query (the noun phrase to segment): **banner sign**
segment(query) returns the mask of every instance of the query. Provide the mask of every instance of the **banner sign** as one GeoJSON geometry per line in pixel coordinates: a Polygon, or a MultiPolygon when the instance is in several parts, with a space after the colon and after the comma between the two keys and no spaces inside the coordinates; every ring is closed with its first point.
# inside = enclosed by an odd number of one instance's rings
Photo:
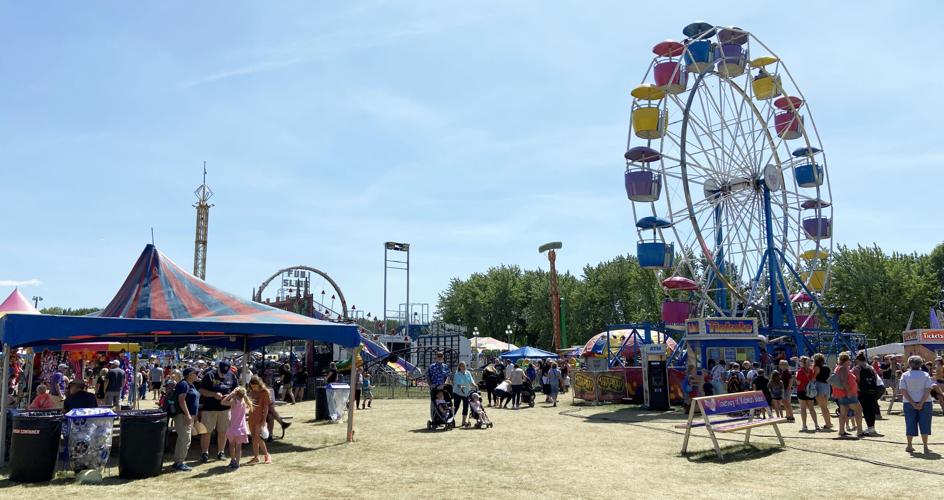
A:
{"type": "MultiPolygon", "coordinates": [[[[599,373],[583,371],[576,372],[573,376],[574,398],[589,401],[602,401],[619,402],[627,398],[635,400],[639,402],[643,401],[643,376],[641,367],[627,367],[599,373]]],[[[674,403],[681,403],[684,395],[682,390],[685,373],[681,370],[673,368],[668,369],[670,392],[670,400],[674,403]]]]}
{"type": "Polygon", "coordinates": [[[596,380],[598,389],[599,401],[614,401],[618,402],[627,397],[625,379],[625,374],[618,372],[606,372],[597,374],[596,380]]]}
{"type": "Polygon", "coordinates": [[[756,324],[754,320],[750,318],[706,318],[704,322],[706,334],[739,335],[756,335],[756,324]]]}
{"type": "Polygon", "coordinates": [[[574,392],[574,398],[581,399],[587,401],[596,401],[596,395],[595,374],[593,373],[579,371],[574,374],[572,387],[574,392]]]}
{"type": "Polygon", "coordinates": [[[744,392],[708,397],[701,401],[704,411],[706,415],[723,414],[742,411],[746,411],[757,408],[767,408],[767,402],[762,391],[752,391],[750,392],[744,392]]]}
{"type": "Polygon", "coordinates": [[[908,330],[903,332],[902,336],[905,343],[932,344],[944,344],[944,329],[920,329],[916,330],[908,330]]]}

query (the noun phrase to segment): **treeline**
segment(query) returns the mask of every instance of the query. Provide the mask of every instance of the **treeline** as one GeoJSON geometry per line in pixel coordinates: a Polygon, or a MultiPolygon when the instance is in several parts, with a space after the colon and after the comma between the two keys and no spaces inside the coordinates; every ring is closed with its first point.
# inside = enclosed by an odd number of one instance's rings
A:
{"type": "MultiPolygon", "coordinates": [[[[897,342],[913,311],[912,328],[929,327],[929,308],[938,306],[944,295],[944,243],[928,254],[886,253],[877,246],[849,248],[841,247],[834,252],[829,289],[824,299],[824,306],[839,319],[840,326],[845,330],[863,333],[878,343],[897,342]]],[[[470,276],[466,279],[453,278],[438,299],[438,315],[443,321],[479,329],[480,336],[489,336],[522,345],[526,344],[546,348],[551,346],[551,323],[548,273],[542,270],[523,270],[517,266],[502,265],[470,276]],[[508,324],[512,331],[510,337],[505,334],[508,324]]],[[[610,324],[644,321],[659,321],[661,301],[666,297],[660,286],[660,274],[640,268],[636,257],[629,255],[585,267],[579,277],[568,274],[559,275],[559,283],[567,325],[567,344],[581,344],[610,324]]]]}
{"type": "Polygon", "coordinates": [[[79,316],[84,316],[100,310],[100,308],[64,308],[56,306],[39,309],[41,314],[54,315],[79,316]]]}
{"type": "MultiPolygon", "coordinates": [[[[549,292],[549,273],[542,270],[523,270],[517,266],[502,266],[490,268],[485,273],[475,273],[465,280],[453,278],[446,290],[440,293],[438,303],[438,316],[446,322],[467,326],[470,331],[477,326],[481,336],[488,336],[515,343],[520,346],[524,344],[549,348],[552,342],[552,328],[549,292]],[[510,325],[513,333],[506,337],[506,329],[510,325]]],[[[640,268],[635,256],[621,256],[584,269],[580,278],[567,273],[558,275],[558,280],[567,326],[566,344],[581,344],[610,324],[643,321],[658,321],[663,294],[656,274],[640,268]]]]}

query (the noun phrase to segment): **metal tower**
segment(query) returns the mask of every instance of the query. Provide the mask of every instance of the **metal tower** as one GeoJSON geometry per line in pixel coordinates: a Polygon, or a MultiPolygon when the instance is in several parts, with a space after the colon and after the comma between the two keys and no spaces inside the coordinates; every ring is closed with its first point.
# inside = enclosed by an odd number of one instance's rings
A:
{"type": "Polygon", "coordinates": [[[194,193],[197,197],[197,203],[193,205],[197,210],[195,242],[194,255],[194,267],[193,274],[203,280],[205,280],[207,248],[208,223],[209,209],[214,205],[208,204],[208,200],[212,197],[213,193],[206,183],[206,163],[204,160],[203,177],[203,183],[196,189],[194,193]]]}

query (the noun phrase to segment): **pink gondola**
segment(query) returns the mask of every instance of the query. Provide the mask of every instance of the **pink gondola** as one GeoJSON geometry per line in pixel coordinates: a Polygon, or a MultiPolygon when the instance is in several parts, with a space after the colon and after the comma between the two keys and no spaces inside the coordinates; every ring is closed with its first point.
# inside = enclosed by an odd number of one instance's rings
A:
{"type": "Polygon", "coordinates": [[[802,118],[796,111],[786,111],[775,115],[775,128],[777,135],[786,140],[796,139],[802,135],[802,118]]]}

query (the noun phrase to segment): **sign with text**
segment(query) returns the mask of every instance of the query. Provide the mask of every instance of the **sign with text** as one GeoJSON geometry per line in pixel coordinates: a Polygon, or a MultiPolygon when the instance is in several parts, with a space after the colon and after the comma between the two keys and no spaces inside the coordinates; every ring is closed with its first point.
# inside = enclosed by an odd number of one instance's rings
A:
{"type": "Polygon", "coordinates": [[[903,332],[902,336],[905,343],[930,344],[944,344],[944,329],[920,329],[916,330],[908,330],[903,332]]]}
{"type": "Polygon", "coordinates": [[[572,383],[575,398],[587,401],[596,401],[596,395],[595,374],[587,372],[575,372],[572,383]]]}
{"type": "Polygon", "coordinates": [[[620,401],[627,397],[625,379],[625,375],[620,371],[618,372],[612,372],[598,373],[596,379],[600,401],[620,401]]]}
{"type": "Polygon", "coordinates": [[[703,320],[704,324],[704,333],[708,334],[729,335],[756,335],[756,321],[752,318],[707,318],[703,320]]]}
{"type": "Polygon", "coordinates": [[[767,407],[767,402],[762,391],[757,391],[745,392],[735,393],[718,396],[711,396],[701,399],[701,404],[706,415],[725,414],[767,407]]]}

